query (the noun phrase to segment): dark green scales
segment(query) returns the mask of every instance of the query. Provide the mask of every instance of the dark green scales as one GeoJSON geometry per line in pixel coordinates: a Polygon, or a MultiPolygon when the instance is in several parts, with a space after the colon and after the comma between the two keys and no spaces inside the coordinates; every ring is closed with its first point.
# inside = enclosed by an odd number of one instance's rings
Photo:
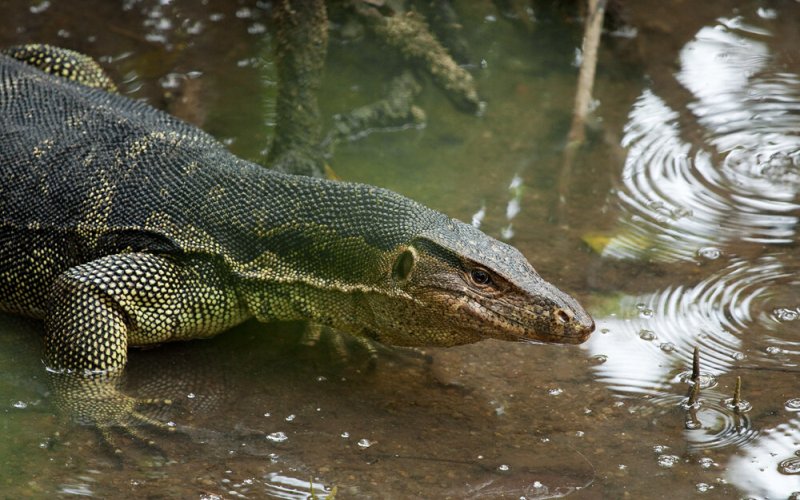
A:
{"type": "Polygon", "coordinates": [[[45,320],[47,367],[80,377],[90,372],[116,373],[125,366],[128,346],[211,336],[253,316],[261,321],[305,319],[398,346],[455,345],[491,338],[578,343],[586,339],[595,326],[589,316],[573,299],[543,280],[517,250],[473,228],[390,191],[367,185],[280,174],[235,157],[211,136],[144,103],[106,91],[110,82],[91,58],[48,46],[25,46],[0,57],[0,309],[45,320]]]}

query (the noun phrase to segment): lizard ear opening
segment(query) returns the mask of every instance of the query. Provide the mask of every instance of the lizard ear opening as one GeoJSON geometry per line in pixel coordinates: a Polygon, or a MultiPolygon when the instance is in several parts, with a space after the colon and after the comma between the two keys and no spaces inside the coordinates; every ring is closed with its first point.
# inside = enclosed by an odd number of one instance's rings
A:
{"type": "Polygon", "coordinates": [[[409,247],[398,256],[393,266],[392,273],[394,279],[400,281],[405,281],[411,275],[416,259],[416,253],[413,248],[409,247]]]}

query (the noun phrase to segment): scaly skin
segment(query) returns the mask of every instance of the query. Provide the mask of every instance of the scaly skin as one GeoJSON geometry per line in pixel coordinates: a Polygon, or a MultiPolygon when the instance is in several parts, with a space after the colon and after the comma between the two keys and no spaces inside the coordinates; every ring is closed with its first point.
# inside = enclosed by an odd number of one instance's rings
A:
{"type": "Polygon", "coordinates": [[[56,76],[0,54],[0,309],[46,320],[46,365],[55,371],[114,374],[124,368],[128,346],[211,336],[253,316],[262,321],[306,319],[398,346],[452,346],[490,338],[568,343],[582,343],[594,329],[594,322],[576,301],[542,279],[519,251],[477,230],[383,188],[282,174],[238,159],[209,135],[143,103],[56,76]]]}

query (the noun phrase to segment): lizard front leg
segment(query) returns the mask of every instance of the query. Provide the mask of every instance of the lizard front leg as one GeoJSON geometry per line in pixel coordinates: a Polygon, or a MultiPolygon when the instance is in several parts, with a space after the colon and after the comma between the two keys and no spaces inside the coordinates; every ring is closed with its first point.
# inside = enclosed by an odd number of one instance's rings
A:
{"type": "Polygon", "coordinates": [[[140,402],[118,391],[118,376],[126,364],[128,346],[150,344],[175,340],[208,337],[232,326],[245,319],[245,311],[219,265],[204,258],[175,257],[136,253],[107,256],[69,269],[60,275],[53,284],[47,307],[45,345],[45,363],[54,374],[58,404],[79,422],[97,426],[108,440],[109,427],[120,426],[132,434],[131,425],[142,423],[159,425],[135,410],[140,402]]]}

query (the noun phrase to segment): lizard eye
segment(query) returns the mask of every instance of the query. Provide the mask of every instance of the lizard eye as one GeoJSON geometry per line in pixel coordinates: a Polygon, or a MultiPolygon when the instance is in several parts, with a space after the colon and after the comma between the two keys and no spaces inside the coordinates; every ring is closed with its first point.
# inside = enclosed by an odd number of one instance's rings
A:
{"type": "Polygon", "coordinates": [[[402,252],[397,258],[394,264],[392,273],[394,278],[401,281],[406,280],[410,275],[415,263],[415,252],[409,248],[402,252]]]}
{"type": "Polygon", "coordinates": [[[470,276],[472,280],[476,285],[483,286],[489,285],[493,282],[491,276],[488,271],[481,268],[475,268],[470,271],[470,276]]]}

